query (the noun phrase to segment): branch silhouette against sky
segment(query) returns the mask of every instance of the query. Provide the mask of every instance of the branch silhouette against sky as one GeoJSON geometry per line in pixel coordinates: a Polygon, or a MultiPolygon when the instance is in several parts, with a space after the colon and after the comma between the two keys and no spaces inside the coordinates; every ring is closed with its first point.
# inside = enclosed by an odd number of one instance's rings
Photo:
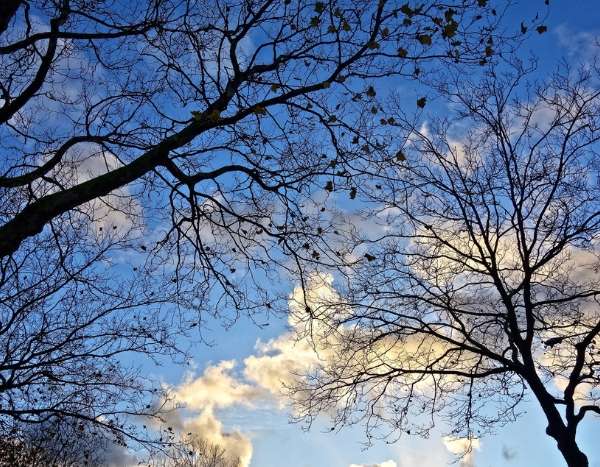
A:
{"type": "MultiPolygon", "coordinates": [[[[396,440],[398,434],[435,435],[444,461],[448,453],[473,466],[486,447],[486,435],[519,418],[523,404],[541,411],[547,433],[569,465],[587,465],[581,435],[598,411],[596,362],[598,325],[595,273],[596,249],[597,42],[592,13],[578,12],[576,20],[551,19],[553,11],[567,18],[566,10],[547,1],[474,0],[424,1],[183,0],[111,1],[63,0],[4,0],[0,10],[0,450],[13,464],[104,465],[272,465],[277,452],[295,462],[394,467],[410,462],[387,454],[377,439],[396,440]],[[350,457],[349,441],[341,441],[337,454],[306,448],[287,456],[273,429],[269,443],[260,436],[271,421],[281,427],[287,417],[329,430],[321,439],[355,439],[373,447],[383,463],[373,465],[367,453],[350,457]]],[[[293,423],[289,444],[316,442],[320,428],[303,435],[293,423]]]]}

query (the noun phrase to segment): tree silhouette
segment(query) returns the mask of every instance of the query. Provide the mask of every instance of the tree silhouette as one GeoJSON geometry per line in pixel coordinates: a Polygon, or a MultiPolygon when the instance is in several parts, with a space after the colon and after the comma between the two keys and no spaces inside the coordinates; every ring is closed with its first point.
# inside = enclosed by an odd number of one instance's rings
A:
{"type": "Polygon", "coordinates": [[[458,61],[467,65],[487,61],[492,45],[501,50],[503,40],[493,32],[502,13],[481,0],[424,1],[419,7],[393,1],[280,1],[172,0],[91,2],[86,0],[8,0],[0,5],[0,328],[0,427],[8,435],[25,431],[24,426],[61,419],[69,424],[90,423],[118,442],[162,443],[141,429],[141,419],[159,416],[164,395],[146,378],[130,356],[141,353],[159,363],[164,356],[185,359],[184,336],[199,338],[205,316],[219,316],[229,325],[241,314],[271,313],[277,307],[275,285],[282,272],[308,262],[325,262],[329,257],[320,225],[323,207],[312,196],[335,178],[336,189],[356,193],[351,179],[356,166],[377,158],[377,79],[393,77],[416,77],[432,64],[458,61]],[[361,141],[361,151],[350,140],[361,141]]]}
{"type": "Polygon", "coordinates": [[[232,458],[223,447],[212,443],[205,439],[193,434],[189,434],[180,442],[159,459],[151,459],[150,465],[153,467],[241,467],[242,465],[239,459],[232,458]]]}
{"type": "Polygon", "coordinates": [[[10,436],[4,437],[0,440],[0,467],[64,467],[114,465],[123,465],[127,462],[124,448],[114,445],[111,441],[100,435],[94,424],[86,423],[69,424],[60,419],[36,425],[29,425],[19,432],[13,432],[10,436]]]}
{"type": "Polygon", "coordinates": [[[334,411],[334,426],[364,422],[369,436],[427,435],[437,421],[446,420],[450,437],[473,440],[518,417],[520,402],[528,396],[534,399],[547,421],[546,433],[554,439],[568,466],[588,466],[588,460],[577,444],[577,430],[586,416],[600,414],[600,343],[599,279],[600,201],[598,144],[600,136],[600,96],[596,70],[563,70],[535,86],[527,82],[529,70],[520,64],[492,67],[479,82],[461,75],[437,87],[454,111],[449,117],[419,125],[402,114],[396,118],[405,145],[394,166],[361,185],[377,213],[367,210],[371,224],[381,224],[370,233],[350,229],[348,249],[354,254],[354,268],[338,270],[335,299],[309,304],[310,308],[297,319],[304,319],[324,362],[295,387],[299,418],[310,422],[317,412],[334,411]]]}

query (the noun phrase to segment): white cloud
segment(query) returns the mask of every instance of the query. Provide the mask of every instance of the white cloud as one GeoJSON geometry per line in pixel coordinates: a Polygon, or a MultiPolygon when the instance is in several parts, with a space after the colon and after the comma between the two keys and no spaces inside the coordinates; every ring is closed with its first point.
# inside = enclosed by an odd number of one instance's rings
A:
{"type": "MultiPolygon", "coordinates": [[[[136,220],[140,218],[141,208],[139,204],[131,195],[127,187],[122,187],[105,196],[87,203],[85,208],[92,221],[95,231],[100,236],[100,232],[109,233],[115,228],[120,232],[125,232],[134,227],[136,220]]],[[[96,145],[79,145],[76,151],[72,151],[69,155],[72,172],[66,174],[69,179],[65,185],[68,186],[84,182],[116,169],[122,165],[116,156],[108,151],[102,150],[96,145]]]]}
{"type": "MultiPolygon", "coordinates": [[[[250,437],[238,431],[225,432],[214,411],[235,407],[256,408],[265,406],[282,410],[289,408],[291,402],[285,390],[286,386],[293,385],[297,377],[308,372],[337,355],[343,345],[343,333],[331,327],[330,314],[344,315],[345,310],[325,306],[339,298],[333,287],[333,278],[328,275],[310,277],[304,290],[300,287],[295,288],[289,299],[290,313],[288,320],[291,330],[267,342],[257,341],[255,353],[245,358],[238,369],[234,360],[227,360],[209,366],[198,376],[188,375],[180,385],[171,389],[175,400],[184,407],[185,416],[179,412],[172,422],[174,427],[183,433],[191,432],[241,458],[244,466],[248,466],[253,452],[250,437]],[[308,318],[307,305],[312,315],[321,318],[311,322],[308,318]]],[[[411,341],[401,343],[380,341],[380,346],[363,353],[355,353],[362,363],[377,366],[377,362],[399,359],[418,365],[423,354],[438,354],[440,350],[435,342],[422,342],[418,344],[411,341]],[[430,353],[424,352],[424,346],[430,349],[430,353]]],[[[449,453],[461,456],[468,447],[465,440],[444,438],[443,443],[449,453]]],[[[368,464],[350,464],[350,467],[400,467],[396,461],[388,460],[380,463],[368,464]]],[[[466,453],[462,461],[465,467],[472,465],[472,451],[466,453]]],[[[474,450],[480,448],[479,440],[474,439],[471,446],[474,450]]],[[[427,391],[429,386],[423,382],[422,390],[427,391]]]]}
{"type": "MultiPolygon", "coordinates": [[[[97,198],[78,207],[81,219],[89,222],[91,232],[99,237],[116,234],[120,236],[126,235],[134,229],[140,228],[142,210],[140,204],[126,186],[117,189],[105,196],[97,198]]],[[[119,168],[122,164],[115,155],[95,144],[87,143],[82,143],[71,148],[63,157],[59,164],[50,171],[49,178],[54,179],[64,189],[70,188],[84,182],[119,168]]],[[[41,179],[34,189],[40,197],[59,190],[57,185],[41,179]]]]}
{"type": "Polygon", "coordinates": [[[257,386],[245,383],[235,376],[235,360],[224,360],[215,365],[208,366],[200,376],[188,375],[180,385],[170,390],[173,401],[181,410],[173,410],[166,418],[166,423],[183,436],[190,436],[200,439],[223,449],[228,457],[232,459],[239,459],[242,467],[249,467],[252,456],[252,443],[249,437],[237,430],[226,431],[215,413],[215,409],[223,409],[237,405],[251,407],[256,403],[265,399],[265,391],[257,386]]]}
{"type": "MultiPolygon", "coordinates": [[[[315,365],[326,350],[322,348],[315,348],[312,341],[300,335],[304,326],[310,324],[302,317],[305,312],[304,299],[301,287],[296,287],[290,298],[290,312],[289,323],[293,329],[267,342],[258,341],[255,348],[256,352],[243,360],[243,366],[238,371],[235,360],[225,360],[205,368],[201,375],[188,374],[180,385],[169,389],[174,402],[190,413],[216,409],[223,409],[235,406],[254,407],[261,404],[283,408],[284,395],[283,391],[284,385],[293,383],[296,374],[307,371],[315,365]],[[321,351],[319,356],[316,351],[321,351]]],[[[316,276],[310,280],[306,289],[306,300],[317,314],[321,309],[321,302],[334,298],[331,276],[316,276]]],[[[322,329],[322,342],[326,341],[325,329],[322,329]]]]}
{"type": "Polygon", "coordinates": [[[287,333],[282,336],[266,343],[258,342],[257,347],[257,353],[244,359],[244,377],[257,386],[269,392],[272,398],[281,406],[285,405],[283,394],[284,387],[294,382],[296,374],[307,370],[319,359],[313,349],[306,340],[295,341],[291,333],[287,333]]]}
{"type": "Polygon", "coordinates": [[[296,287],[290,297],[289,302],[290,313],[288,319],[289,324],[292,330],[266,343],[258,341],[256,347],[257,353],[248,357],[244,360],[244,376],[250,381],[270,392],[281,403],[283,394],[282,390],[285,386],[293,383],[297,374],[305,373],[318,364],[320,360],[329,356],[329,349],[333,338],[327,326],[327,320],[321,319],[312,322],[308,320],[309,314],[307,307],[311,310],[312,316],[319,318],[324,318],[323,313],[331,313],[326,305],[334,301],[338,297],[332,285],[333,279],[330,275],[315,275],[308,280],[305,288],[296,287]]]}
{"type": "Polygon", "coordinates": [[[593,63],[598,56],[600,49],[598,45],[599,32],[595,31],[575,31],[564,25],[560,25],[553,30],[557,37],[559,45],[566,50],[567,54],[571,60],[579,61],[584,64],[588,64],[593,63]]]}
{"type": "Polygon", "coordinates": [[[391,460],[388,460],[381,463],[373,464],[350,464],[349,467],[398,467],[398,465],[395,461],[391,460]]]}
{"type": "Polygon", "coordinates": [[[240,467],[248,467],[252,458],[253,448],[252,443],[248,436],[236,430],[228,431],[225,430],[221,421],[217,419],[212,409],[209,408],[201,412],[199,416],[183,421],[183,423],[177,427],[183,433],[192,433],[193,435],[206,441],[210,444],[222,448],[225,452],[227,457],[232,460],[239,459],[240,463],[240,467]]]}
{"type": "Polygon", "coordinates": [[[217,365],[208,366],[201,376],[195,378],[190,374],[183,383],[174,390],[173,395],[176,401],[185,405],[187,410],[203,410],[207,408],[225,408],[236,404],[249,406],[264,397],[264,392],[255,386],[242,382],[232,374],[236,362],[232,360],[220,361],[217,365]]]}
{"type": "Polygon", "coordinates": [[[107,444],[109,445],[103,446],[99,461],[108,467],[132,467],[137,466],[140,464],[138,459],[129,452],[126,447],[112,443],[107,444]]]}
{"type": "Polygon", "coordinates": [[[444,445],[449,452],[456,456],[460,456],[461,458],[460,464],[465,467],[470,467],[474,465],[474,452],[480,450],[481,445],[480,440],[476,438],[460,438],[444,437],[442,440],[444,445]]]}
{"type": "MultiPolygon", "coordinates": [[[[342,367],[346,363],[366,365],[375,371],[384,364],[393,364],[402,361],[407,365],[424,365],[423,360],[442,353],[443,349],[439,342],[432,340],[410,340],[383,339],[363,350],[352,352],[352,362],[342,362],[347,344],[345,332],[350,332],[339,326],[339,321],[347,312],[345,308],[332,306],[339,298],[333,287],[333,278],[329,275],[315,275],[308,279],[304,289],[298,285],[289,298],[290,313],[288,319],[291,330],[267,342],[257,341],[255,353],[245,358],[238,371],[234,360],[222,361],[205,369],[201,376],[188,375],[181,385],[171,389],[175,400],[189,411],[200,411],[208,407],[222,409],[234,406],[255,407],[260,404],[283,409],[291,405],[287,388],[294,385],[300,375],[306,374],[323,364],[339,360],[342,367]]],[[[429,390],[428,379],[424,379],[416,385],[423,391],[429,390]]]]}
{"type": "MultiPolygon", "coordinates": [[[[293,373],[302,373],[316,364],[319,358],[311,342],[306,338],[298,338],[297,333],[308,323],[301,318],[305,310],[302,288],[296,287],[290,298],[290,315],[289,322],[292,330],[268,342],[257,342],[256,353],[243,360],[243,368],[236,372],[236,361],[226,360],[206,367],[201,375],[187,375],[183,382],[170,390],[174,403],[182,409],[170,413],[166,421],[173,428],[183,434],[190,433],[224,449],[232,457],[238,457],[244,467],[249,465],[252,455],[252,444],[249,437],[238,431],[226,432],[215,414],[215,409],[225,409],[237,406],[255,408],[261,404],[282,409],[286,406],[283,388],[285,383],[292,383],[295,377],[293,373]]],[[[320,303],[334,298],[335,293],[332,287],[332,278],[328,276],[316,276],[309,281],[306,293],[307,304],[318,313],[322,308],[320,303]]],[[[397,467],[388,463],[379,464],[383,467],[397,467]]]]}

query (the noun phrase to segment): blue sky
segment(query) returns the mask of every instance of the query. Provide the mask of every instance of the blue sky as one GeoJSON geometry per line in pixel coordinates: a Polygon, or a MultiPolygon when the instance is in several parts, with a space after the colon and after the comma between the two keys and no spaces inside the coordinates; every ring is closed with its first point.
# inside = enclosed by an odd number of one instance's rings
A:
{"type": "MultiPolygon", "coordinates": [[[[202,378],[204,370],[218,367],[224,362],[231,362],[232,368],[219,374],[225,386],[201,386],[211,388],[216,399],[231,391],[239,400],[215,401],[211,416],[222,423],[220,430],[224,433],[239,432],[252,446],[251,467],[348,467],[352,465],[412,466],[429,467],[444,465],[453,458],[437,432],[425,440],[407,436],[395,444],[376,443],[367,450],[364,445],[364,432],[360,426],[345,429],[339,432],[328,432],[326,416],[306,433],[298,424],[289,424],[289,411],[278,401],[259,394],[254,400],[253,383],[244,375],[245,359],[253,355],[267,359],[275,350],[257,350],[257,342],[281,341],[287,330],[287,320],[272,318],[268,326],[260,328],[248,320],[242,319],[229,329],[222,328],[218,322],[212,323],[206,335],[215,345],[195,347],[193,368],[189,378],[202,378]]],[[[523,53],[529,50],[539,58],[539,70],[540,76],[552,69],[562,58],[570,62],[586,62],[593,58],[593,42],[595,37],[600,37],[600,3],[596,0],[551,0],[549,15],[545,23],[549,29],[546,34],[533,36],[524,48],[523,53]]],[[[506,465],[517,467],[545,466],[549,467],[565,465],[553,442],[545,434],[545,424],[537,406],[532,402],[521,407],[525,413],[519,421],[498,430],[497,434],[482,439],[470,462],[479,467],[492,467],[506,465]]],[[[579,436],[582,447],[589,457],[591,466],[600,467],[600,427],[591,419],[583,428],[579,436]]],[[[190,370],[172,365],[156,369],[164,381],[176,387],[181,384],[190,370]]],[[[525,0],[519,10],[525,19],[537,9],[543,10],[543,0],[525,0]]]]}

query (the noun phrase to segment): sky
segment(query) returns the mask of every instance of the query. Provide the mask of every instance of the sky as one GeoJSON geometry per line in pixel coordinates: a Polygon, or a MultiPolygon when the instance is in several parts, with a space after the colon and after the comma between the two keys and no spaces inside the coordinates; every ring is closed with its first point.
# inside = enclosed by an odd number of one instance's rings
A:
{"type": "MultiPolygon", "coordinates": [[[[248,320],[241,319],[231,328],[225,329],[218,323],[210,323],[205,336],[215,344],[193,348],[193,364],[187,367],[168,365],[153,370],[190,408],[180,421],[181,428],[192,426],[205,432],[209,439],[240,456],[247,467],[407,467],[411,466],[430,467],[448,465],[460,446],[442,438],[439,432],[433,432],[428,440],[406,436],[396,443],[376,442],[366,449],[363,427],[357,426],[331,432],[325,415],[306,432],[300,424],[290,423],[290,410],[276,390],[284,372],[310,358],[301,343],[294,345],[289,333],[290,324],[285,317],[273,317],[268,326],[260,327],[248,320]]],[[[552,69],[562,57],[572,63],[585,63],[593,59],[594,37],[600,37],[600,2],[596,0],[552,0],[546,22],[548,33],[532,37],[522,52],[526,54],[528,49],[538,57],[540,77],[552,69]]],[[[519,421],[498,429],[497,434],[479,439],[472,454],[461,462],[465,466],[490,467],[502,466],[523,467],[539,466],[552,467],[565,465],[554,443],[545,433],[545,423],[537,406],[533,402],[522,405],[523,415],[519,421]]],[[[584,425],[579,436],[582,449],[587,453],[592,467],[600,467],[600,427],[591,420],[584,425]]],[[[532,13],[544,0],[523,0],[523,16],[532,13]]],[[[289,284],[291,292],[295,284],[289,284]]]]}

